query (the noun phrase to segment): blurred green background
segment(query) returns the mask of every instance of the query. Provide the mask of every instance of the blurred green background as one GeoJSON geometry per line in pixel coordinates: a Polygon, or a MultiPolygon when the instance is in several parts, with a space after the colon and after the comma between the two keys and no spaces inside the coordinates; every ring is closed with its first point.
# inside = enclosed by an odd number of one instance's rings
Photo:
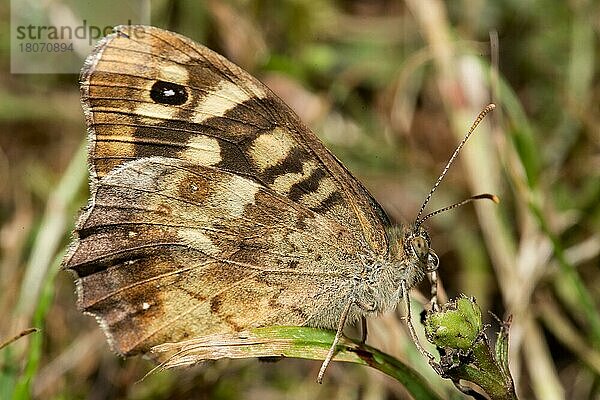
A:
{"type": "MultiPolygon", "coordinates": [[[[600,399],[600,87],[600,3],[596,1],[496,1],[288,0],[174,1],[151,1],[152,24],[182,33],[220,52],[265,82],[290,105],[379,200],[395,223],[412,222],[425,196],[475,115],[490,101],[499,106],[480,127],[434,196],[430,210],[485,191],[499,195],[501,203],[482,202],[446,213],[428,221],[434,249],[440,257],[443,291],[452,298],[461,293],[476,297],[481,308],[503,318],[512,315],[510,368],[522,399],[600,399]]],[[[40,330],[0,350],[0,398],[189,398],[208,399],[402,399],[408,396],[398,382],[365,367],[334,362],[322,386],[314,383],[320,363],[293,359],[270,364],[253,360],[221,361],[185,370],[156,373],[142,379],[154,365],[141,358],[121,360],[110,351],[94,319],[76,311],[73,280],[59,265],[78,211],[87,202],[87,174],[84,151],[85,129],[76,75],[16,75],[10,73],[9,38],[10,8],[4,1],[0,5],[0,279],[0,343],[32,326],[40,330]]],[[[443,398],[463,398],[452,385],[437,377],[408,341],[400,311],[369,321],[369,343],[418,369],[443,398]]],[[[69,2],[44,2],[49,12],[66,12],[69,2]]],[[[486,315],[491,340],[499,325],[494,317],[486,315]]]]}

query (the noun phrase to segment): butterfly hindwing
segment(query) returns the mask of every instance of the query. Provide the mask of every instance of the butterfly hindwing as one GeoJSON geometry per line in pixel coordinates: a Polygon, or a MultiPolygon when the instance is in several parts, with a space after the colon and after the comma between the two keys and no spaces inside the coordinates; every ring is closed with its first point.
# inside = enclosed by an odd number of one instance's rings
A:
{"type": "Polygon", "coordinates": [[[120,354],[147,352],[152,345],[215,333],[230,332],[268,324],[334,326],[341,311],[335,307],[349,297],[359,258],[349,259],[348,253],[356,250],[351,235],[343,226],[295,204],[287,198],[244,177],[181,160],[153,157],[126,163],[99,180],[90,208],[77,225],[78,243],[67,264],[78,274],[79,306],[85,311],[97,316],[106,330],[113,348],[120,354]]]}

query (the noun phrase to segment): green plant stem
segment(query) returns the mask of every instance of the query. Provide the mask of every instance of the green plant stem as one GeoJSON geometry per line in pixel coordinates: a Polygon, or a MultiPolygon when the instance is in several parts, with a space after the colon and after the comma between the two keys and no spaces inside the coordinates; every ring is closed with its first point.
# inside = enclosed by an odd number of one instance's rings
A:
{"type": "MultiPolygon", "coordinates": [[[[222,334],[209,336],[177,343],[167,343],[153,348],[154,353],[173,354],[160,368],[172,368],[190,365],[203,361],[224,358],[282,357],[324,360],[334,337],[334,332],[305,327],[280,327],[259,328],[237,334],[226,335],[222,334]]],[[[438,394],[430,388],[424,378],[415,371],[395,358],[365,344],[342,336],[334,360],[367,365],[384,373],[400,382],[415,399],[423,399],[440,400],[438,394]]]]}

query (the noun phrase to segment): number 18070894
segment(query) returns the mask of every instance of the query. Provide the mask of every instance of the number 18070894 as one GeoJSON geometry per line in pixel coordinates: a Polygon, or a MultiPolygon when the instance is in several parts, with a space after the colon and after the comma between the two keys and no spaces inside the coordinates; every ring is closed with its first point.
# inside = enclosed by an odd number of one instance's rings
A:
{"type": "Polygon", "coordinates": [[[45,52],[49,53],[58,52],[66,52],[75,50],[72,42],[60,42],[62,43],[55,42],[28,42],[26,43],[20,43],[19,48],[21,52],[30,53],[40,53],[45,52]]]}

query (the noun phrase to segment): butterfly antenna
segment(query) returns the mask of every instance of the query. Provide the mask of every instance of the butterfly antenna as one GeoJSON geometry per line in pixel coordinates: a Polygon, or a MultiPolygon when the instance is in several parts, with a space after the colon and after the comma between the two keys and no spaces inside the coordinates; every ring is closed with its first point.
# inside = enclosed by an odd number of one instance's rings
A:
{"type": "MultiPolygon", "coordinates": [[[[424,211],[433,194],[444,178],[447,172],[465,144],[477,127],[488,113],[495,109],[495,104],[491,103],[486,106],[478,115],[465,136],[459,144],[448,161],[445,167],[425,199],[416,217],[414,226],[416,231],[425,220],[434,215],[470,202],[480,197],[474,196],[461,202],[452,205],[436,211],[433,213],[429,214],[424,218],[420,218],[424,211]]],[[[492,198],[484,196],[494,196],[492,195],[478,195],[484,198],[492,198]]]]}
{"type": "Polygon", "coordinates": [[[418,223],[420,225],[429,218],[441,213],[461,206],[476,200],[487,199],[492,201],[497,204],[501,201],[496,195],[490,194],[484,193],[486,194],[481,194],[473,196],[457,203],[444,207],[428,214],[424,217],[419,220],[418,223]]]}

